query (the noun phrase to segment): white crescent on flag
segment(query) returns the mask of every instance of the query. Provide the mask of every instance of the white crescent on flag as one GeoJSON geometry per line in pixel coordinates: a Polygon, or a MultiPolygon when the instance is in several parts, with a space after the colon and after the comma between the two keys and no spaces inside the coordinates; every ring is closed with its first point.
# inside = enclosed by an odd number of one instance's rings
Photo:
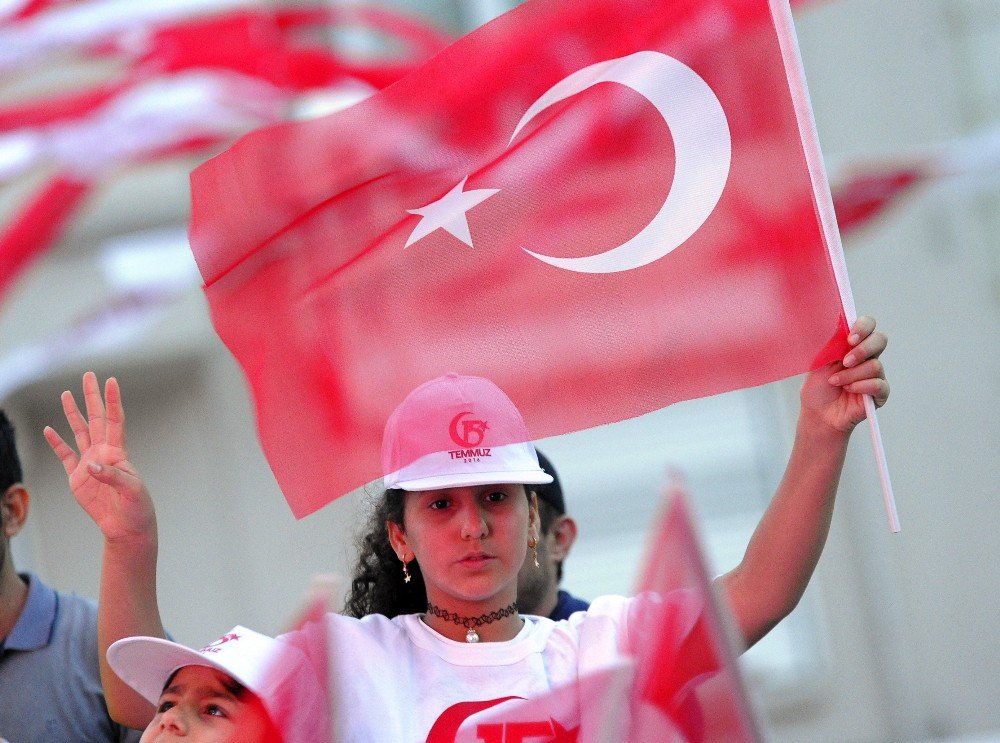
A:
{"type": "MultiPolygon", "coordinates": [[[[682,244],[698,230],[716,207],[727,182],[731,161],[731,138],[727,118],[720,102],[707,83],[689,67],[661,52],[641,51],[627,56],[590,65],[566,77],[549,89],[530,106],[514,129],[510,142],[543,110],[602,82],[615,82],[634,90],[652,103],[667,124],[673,139],[675,154],[675,171],[670,190],[663,204],[646,227],[626,242],[607,251],[590,256],[561,258],[523,248],[529,255],[558,268],[583,273],[613,273],[641,267],[661,258],[682,244]]],[[[408,212],[423,217],[406,241],[406,247],[438,229],[444,229],[472,247],[466,212],[499,191],[492,189],[463,191],[467,177],[436,201],[408,212]]]]}
{"type": "Polygon", "coordinates": [[[591,65],[565,78],[548,90],[528,109],[515,129],[510,141],[543,109],[602,82],[615,82],[626,86],[647,98],[656,108],[670,129],[675,148],[675,171],[671,189],[661,208],[645,228],[625,243],[605,252],[585,257],[559,258],[524,249],[530,255],[558,268],[585,273],[611,273],[637,268],[659,259],[679,246],[697,231],[715,208],[727,182],[731,160],[731,137],[725,113],[717,97],[705,81],[690,68],[674,58],[660,52],[640,51],[624,57],[591,65]]]}

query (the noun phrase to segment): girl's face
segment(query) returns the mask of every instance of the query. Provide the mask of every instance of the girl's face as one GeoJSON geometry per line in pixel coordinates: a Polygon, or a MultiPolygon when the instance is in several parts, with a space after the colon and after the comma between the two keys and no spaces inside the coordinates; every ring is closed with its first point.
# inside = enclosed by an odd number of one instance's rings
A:
{"type": "Polygon", "coordinates": [[[164,743],[168,741],[181,740],[191,743],[264,743],[275,740],[275,731],[261,701],[257,696],[235,683],[232,678],[218,670],[202,666],[186,666],[177,671],[160,697],[155,717],[143,733],[140,743],[164,743]]]}
{"type": "Polygon", "coordinates": [[[461,614],[479,614],[483,606],[491,610],[516,600],[518,570],[524,561],[530,536],[537,537],[538,525],[537,506],[529,504],[523,485],[503,484],[454,488],[404,494],[403,526],[389,521],[389,537],[396,552],[409,560],[415,557],[420,566],[430,602],[461,614]]]}

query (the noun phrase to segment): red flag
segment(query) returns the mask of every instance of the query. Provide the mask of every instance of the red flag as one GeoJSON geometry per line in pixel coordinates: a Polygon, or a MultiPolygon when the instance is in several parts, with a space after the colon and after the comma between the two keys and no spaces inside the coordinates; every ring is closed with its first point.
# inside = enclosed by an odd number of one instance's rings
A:
{"type": "Polygon", "coordinates": [[[638,585],[639,597],[646,597],[646,611],[640,622],[647,629],[630,632],[632,637],[645,638],[633,648],[637,659],[637,690],[633,697],[631,742],[665,740],[657,731],[680,732],[689,743],[750,743],[761,740],[736,661],[735,644],[728,615],[720,608],[694,528],[684,486],[674,477],[664,500],[664,508],[647,541],[647,556],[638,585]]]}
{"type": "Polygon", "coordinates": [[[927,170],[916,166],[902,166],[894,168],[887,168],[857,173],[835,190],[833,196],[838,221],[842,234],[854,231],[870,223],[903,195],[925,180],[930,174],[927,170]]]}
{"type": "Polygon", "coordinates": [[[128,90],[150,82],[151,78],[194,69],[235,72],[264,81],[290,93],[331,86],[353,77],[380,88],[395,81],[416,64],[447,45],[447,37],[419,21],[392,12],[369,8],[340,9],[324,8],[277,9],[249,8],[220,15],[148,29],[148,36],[139,55],[126,42],[121,49],[113,45],[102,51],[114,54],[133,68],[122,78],[84,90],[38,98],[0,107],[0,131],[21,129],[85,117],[128,90]],[[362,64],[342,59],[324,47],[303,45],[292,38],[292,32],[301,26],[343,22],[354,16],[380,32],[413,46],[411,57],[404,60],[371,60],[362,64]]]}
{"type": "Polygon", "coordinates": [[[24,271],[60,236],[70,220],[85,202],[93,188],[93,184],[69,175],[57,175],[39,190],[0,233],[0,302],[18,277],[24,271]]]}
{"type": "Polygon", "coordinates": [[[291,630],[282,636],[285,646],[271,662],[267,671],[276,682],[272,685],[276,690],[269,700],[268,708],[273,721],[282,734],[282,743],[330,743],[333,717],[331,713],[328,663],[329,659],[329,639],[325,616],[328,610],[328,596],[317,597],[306,605],[291,630]]]}
{"type": "Polygon", "coordinates": [[[778,0],[774,21],[767,0],[530,0],[453,44],[397,83],[350,109],[323,119],[262,129],[194,172],[191,236],[217,331],[244,368],[255,399],[261,440],[279,483],[298,517],[379,476],[380,431],[390,411],[415,385],[448,371],[488,376],[511,396],[537,438],[636,416],[681,400],[768,382],[813,368],[846,353],[846,320],[819,220],[798,206],[815,200],[777,29],[789,39],[778,0]]]}
{"type": "Polygon", "coordinates": [[[250,7],[203,19],[197,19],[152,29],[148,47],[135,63],[137,70],[174,71],[193,68],[227,69],[265,80],[282,89],[300,91],[342,83],[349,76],[381,89],[448,44],[449,38],[422,22],[394,12],[368,8],[305,7],[290,9],[260,8],[250,7]],[[345,59],[323,46],[304,44],[293,32],[309,26],[345,24],[349,22],[361,24],[409,47],[409,54],[403,59],[376,59],[361,63],[345,59]]]}
{"type": "Polygon", "coordinates": [[[120,94],[127,87],[124,82],[97,86],[80,91],[39,98],[0,107],[0,131],[12,131],[43,126],[55,121],[73,119],[88,115],[120,94]]]}
{"type": "Polygon", "coordinates": [[[45,10],[51,5],[58,3],[60,0],[13,0],[4,4],[0,9],[0,25],[1,25],[33,16],[45,10]]]}

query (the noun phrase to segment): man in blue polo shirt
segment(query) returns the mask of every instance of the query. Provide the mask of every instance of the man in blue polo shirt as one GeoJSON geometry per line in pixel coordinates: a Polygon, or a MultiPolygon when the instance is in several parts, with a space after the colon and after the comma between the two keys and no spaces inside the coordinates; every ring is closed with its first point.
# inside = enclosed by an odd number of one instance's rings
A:
{"type": "Polygon", "coordinates": [[[30,573],[18,574],[13,564],[10,543],[26,522],[29,508],[29,493],[22,483],[21,465],[16,449],[13,427],[0,409],[0,738],[15,743],[103,743],[113,741],[138,741],[141,734],[122,727],[111,720],[106,709],[98,665],[96,605],[90,600],[51,589],[30,573]]]}
{"type": "Polygon", "coordinates": [[[543,469],[554,478],[552,483],[532,486],[538,496],[541,535],[534,549],[529,551],[518,577],[518,608],[523,613],[549,617],[555,620],[568,618],[572,612],[586,610],[590,604],[559,588],[562,575],[562,562],[568,556],[577,535],[577,524],[565,511],[565,505],[560,482],[554,466],[546,456],[536,450],[539,462],[543,469]]]}

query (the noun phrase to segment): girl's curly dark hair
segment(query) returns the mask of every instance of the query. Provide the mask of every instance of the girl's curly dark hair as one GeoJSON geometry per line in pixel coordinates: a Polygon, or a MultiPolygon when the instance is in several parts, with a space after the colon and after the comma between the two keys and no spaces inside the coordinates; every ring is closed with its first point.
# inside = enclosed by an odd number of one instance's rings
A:
{"type": "Polygon", "coordinates": [[[358,540],[357,546],[359,555],[354,570],[350,589],[343,613],[349,616],[360,618],[369,614],[381,614],[390,618],[403,614],[418,613],[426,610],[427,602],[425,585],[417,560],[407,563],[412,582],[405,584],[401,562],[390,544],[387,525],[387,520],[403,525],[403,508],[405,491],[401,489],[388,489],[378,502],[369,519],[367,527],[358,540]]]}

